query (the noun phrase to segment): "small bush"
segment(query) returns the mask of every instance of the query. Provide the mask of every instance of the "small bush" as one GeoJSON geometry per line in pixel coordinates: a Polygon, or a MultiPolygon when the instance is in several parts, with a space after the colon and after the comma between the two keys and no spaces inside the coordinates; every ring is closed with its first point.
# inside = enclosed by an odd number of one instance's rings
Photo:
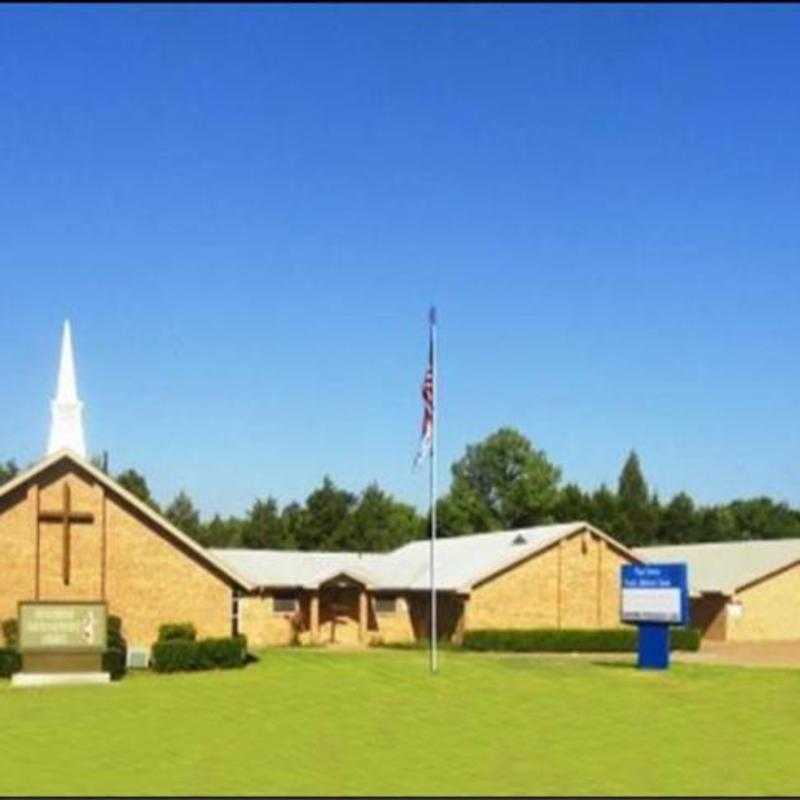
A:
{"type": "Polygon", "coordinates": [[[102,670],[109,673],[111,680],[120,680],[126,673],[126,651],[116,648],[110,648],[102,653],[102,670]]]}
{"type": "Polygon", "coordinates": [[[247,649],[246,636],[241,635],[236,637],[214,638],[205,639],[198,642],[200,662],[204,664],[204,668],[235,668],[243,665],[246,657],[247,649]]]}
{"type": "MultiPolygon", "coordinates": [[[[614,629],[542,629],[512,630],[476,630],[466,632],[464,636],[464,649],[480,651],[542,652],[636,652],[638,648],[638,630],[634,628],[614,629]]],[[[698,650],[700,642],[700,634],[696,629],[674,628],[670,632],[670,649],[675,650],[698,650]]]]}
{"type": "Polygon", "coordinates": [[[169,672],[235,668],[244,666],[247,656],[247,641],[245,636],[210,638],[194,641],[176,639],[158,642],[152,647],[151,661],[153,669],[158,672],[169,672]]]}
{"type": "Polygon", "coordinates": [[[107,649],[103,654],[103,670],[109,673],[112,680],[118,680],[125,676],[127,657],[127,643],[122,634],[122,621],[120,617],[115,615],[108,615],[107,620],[107,632],[106,643],[107,649]]]}
{"type": "Polygon", "coordinates": [[[120,617],[115,615],[108,615],[107,620],[107,647],[112,648],[125,649],[127,645],[122,633],[122,621],[120,617]]]}
{"type": "Polygon", "coordinates": [[[196,641],[196,628],[191,622],[185,623],[170,623],[164,624],[159,627],[158,642],[176,641],[196,641]]]}
{"type": "Polygon", "coordinates": [[[155,671],[160,672],[188,671],[196,668],[197,645],[193,642],[184,640],[171,640],[167,641],[159,641],[154,644],[151,651],[151,666],[155,671]]]}
{"type": "Polygon", "coordinates": [[[2,631],[3,637],[6,647],[11,648],[16,648],[18,645],[18,620],[15,618],[9,618],[2,621],[2,631]]]}
{"type": "Polygon", "coordinates": [[[21,669],[21,657],[18,651],[12,648],[4,648],[0,650],[0,677],[7,678],[21,669]]]}

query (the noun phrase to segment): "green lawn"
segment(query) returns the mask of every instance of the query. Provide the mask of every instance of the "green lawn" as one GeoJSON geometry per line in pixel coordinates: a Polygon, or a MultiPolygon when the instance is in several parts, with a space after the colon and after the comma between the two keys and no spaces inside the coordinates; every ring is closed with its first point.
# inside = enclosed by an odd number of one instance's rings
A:
{"type": "Polygon", "coordinates": [[[285,649],[260,653],[260,662],[240,671],[171,675],[136,674],[113,686],[10,690],[7,681],[0,682],[0,725],[3,735],[0,794],[398,794],[759,794],[798,794],[800,786],[800,670],[677,665],[667,674],[643,673],[626,664],[570,659],[553,660],[444,652],[438,677],[427,675],[425,653],[410,651],[326,652],[285,649]]]}

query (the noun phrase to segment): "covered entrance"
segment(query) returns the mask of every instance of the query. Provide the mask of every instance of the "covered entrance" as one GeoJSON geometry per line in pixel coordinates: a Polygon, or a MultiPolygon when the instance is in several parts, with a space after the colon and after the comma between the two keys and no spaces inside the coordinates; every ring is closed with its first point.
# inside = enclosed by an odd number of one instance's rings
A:
{"type": "Polygon", "coordinates": [[[312,596],[311,631],[313,640],[321,644],[346,645],[357,646],[366,643],[369,618],[369,608],[367,588],[363,582],[349,575],[342,573],[321,584],[316,597],[312,596]],[[317,623],[315,627],[314,611],[315,599],[317,607],[317,623]]]}

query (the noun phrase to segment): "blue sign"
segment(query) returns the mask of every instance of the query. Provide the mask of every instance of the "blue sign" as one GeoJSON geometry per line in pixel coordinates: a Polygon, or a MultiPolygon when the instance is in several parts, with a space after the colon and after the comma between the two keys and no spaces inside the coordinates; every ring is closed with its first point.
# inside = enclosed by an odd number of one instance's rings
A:
{"type": "Polygon", "coordinates": [[[689,622],[689,601],[687,567],[683,562],[669,564],[628,564],[622,566],[622,593],[621,616],[623,622],[646,623],[650,622],[683,625],[689,622]]]}

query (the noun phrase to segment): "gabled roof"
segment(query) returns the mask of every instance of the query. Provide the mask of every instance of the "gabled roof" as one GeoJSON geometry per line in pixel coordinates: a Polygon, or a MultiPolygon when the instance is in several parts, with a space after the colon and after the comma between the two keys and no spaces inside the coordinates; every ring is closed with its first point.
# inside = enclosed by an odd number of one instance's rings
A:
{"type": "Polygon", "coordinates": [[[379,571],[377,565],[386,555],[371,553],[361,554],[348,552],[296,551],[260,549],[217,548],[209,551],[217,558],[231,565],[236,571],[244,576],[255,586],[267,587],[316,588],[340,574],[344,574],[371,588],[375,585],[376,575],[379,571]]]}
{"type": "Polygon", "coordinates": [[[40,461],[0,487],[0,497],[9,494],[52,466],[62,461],[69,461],[90,475],[99,483],[124,500],[196,555],[199,560],[231,580],[238,587],[249,591],[252,587],[247,579],[240,574],[228,563],[215,557],[212,553],[174,526],[171,522],[127,490],[110,477],[71,450],[62,449],[40,461]]]}
{"type": "Polygon", "coordinates": [[[775,539],[659,546],[635,548],[634,552],[642,559],[653,562],[686,562],[691,593],[696,595],[703,593],[720,593],[731,595],[753,583],[800,560],[800,539],[775,539]]]}
{"type": "MultiPolygon", "coordinates": [[[[345,573],[374,590],[429,590],[429,539],[411,542],[389,553],[313,552],[269,550],[217,549],[212,551],[216,557],[227,562],[255,585],[266,587],[290,587],[315,588],[339,573],[345,573]]],[[[467,593],[479,583],[552,545],[561,539],[588,529],[636,562],[640,560],[633,553],[604,533],[584,521],[438,539],[436,545],[436,584],[441,590],[467,593]]]]}

